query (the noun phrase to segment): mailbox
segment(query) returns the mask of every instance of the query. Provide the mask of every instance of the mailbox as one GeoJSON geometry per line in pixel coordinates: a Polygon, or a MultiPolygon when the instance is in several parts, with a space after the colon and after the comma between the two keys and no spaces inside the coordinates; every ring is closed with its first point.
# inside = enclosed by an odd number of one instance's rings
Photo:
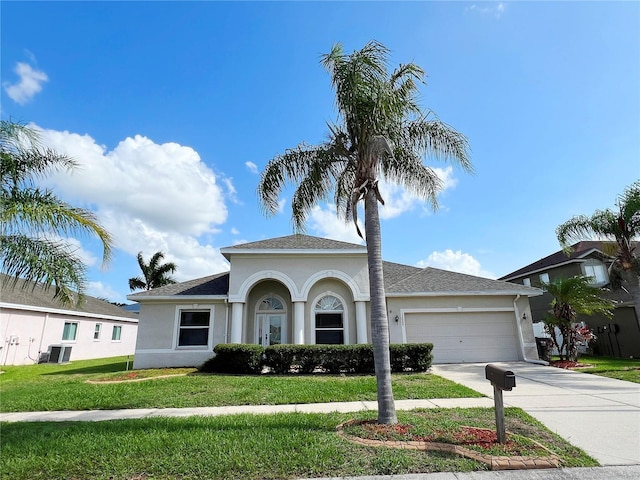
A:
{"type": "Polygon", "coordinates": [[[487,379],[497,388],[501,390],[511,391],[516,384],[515,374],[511,371],[503,369],[495,365],[489,364],[485,368],[485,374],[487,379]]]}

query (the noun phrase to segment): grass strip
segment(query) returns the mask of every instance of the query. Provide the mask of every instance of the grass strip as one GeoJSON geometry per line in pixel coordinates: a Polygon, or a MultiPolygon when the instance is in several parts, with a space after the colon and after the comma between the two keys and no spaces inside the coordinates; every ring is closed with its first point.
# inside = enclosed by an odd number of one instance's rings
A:
{"type": "MultiPolygon", "coordinates": [[[[371,419],[375,414],[370,411],[356,414],[313,414],[239,415],[220,417],[167,418],[91,422],[3,424],[0,451],[0,477],[14,480],[71,478],[94,479],[230,479],[234,478],[259,479],[407,474],[446,471],[471,471],[487,469],[486,465],[467,459],[447,454],[359,446],[340,438],[334,430],[337,425],[351,418],[371,419]]],[[[509,408],[506,412],[507,429],[522,433],[544,444],[562,458],[565,467],[596,466],[597,462],[549,431],[521,410],[509,408]]],[[[424,420],[424,412],[398,412],[401,423],[426,422],[434,429],[444,429],[458,422],[492,428],[493,409],[442,409],[428,412],[429,420],[424,420]]]]}
{"type": "MultiPolygon", "coordinates": [[[[213,375],[196,373],[191,369],[175,369],[175,373],[192,372],[188,375],[142,381],[115,383],[88,383],[87,380],[122,380],[124,364],[121,359],[97,361],[77,362],[66,366],[44,365],[5,367],[5,373],[0,376],[0,412],[67,410],[141,408],[168,408],[240,405],[280,404],[355,401],[375,401],[377,396],[375,377],[371,375],[327,375],[287,376],[272,375],[252,376],[213,375]]],[[[480,393],[437,376],[424,374],[393,374],[394,395],[396,399],[419,399],[481,397],[480,393]]],[[[148,378],[158,375],[166,375],[171,369],[135,371],[137,378],[148,378]]]]}

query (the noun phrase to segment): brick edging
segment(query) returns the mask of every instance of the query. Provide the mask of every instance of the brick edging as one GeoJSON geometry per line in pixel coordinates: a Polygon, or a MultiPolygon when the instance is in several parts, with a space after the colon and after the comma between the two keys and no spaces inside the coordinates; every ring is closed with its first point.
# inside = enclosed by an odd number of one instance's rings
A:
{"type": "Polygon", "coordinates": [[[496,456],[483,454],[467,448],[457,445],[436,442],[416,441],[390,441],[366,439],[346,434],[343,430],[344,426],[357,422],[354,420],[350,420],[341,424],[336,427],[337,434],[348,441],[360,445],[372,447],[381,447],[411,450],[445,452],[455,454],[487,464],[491,470],[512,470],[558,468],[560,467],[560,458],[552,454],[546,457],[504,456],[496,456]]]}

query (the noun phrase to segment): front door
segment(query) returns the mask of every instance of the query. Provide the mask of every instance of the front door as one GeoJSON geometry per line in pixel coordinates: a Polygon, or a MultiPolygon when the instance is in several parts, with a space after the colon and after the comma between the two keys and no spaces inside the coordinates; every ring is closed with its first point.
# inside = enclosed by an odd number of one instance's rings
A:
{"type": "Polygon", "coordinates": [[[283,314],[258,314],[257,317],[259,343],[264,347],[271,345],[282,343],[283,326],[285,318],[283,314]]]}

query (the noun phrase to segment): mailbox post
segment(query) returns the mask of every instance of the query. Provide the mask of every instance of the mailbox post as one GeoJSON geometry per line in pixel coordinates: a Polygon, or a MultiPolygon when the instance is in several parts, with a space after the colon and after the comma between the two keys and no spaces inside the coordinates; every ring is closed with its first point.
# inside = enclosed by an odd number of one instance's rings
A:
{"type": "Polygon", "coordinates": [[[496,421],[497,435],[499,443],[506,443],[505,421],[504,417],[503,390],[511,391],[516,385],[515,376],[513,372],[508,370],[503,369],[495,365],[489,364],[485,367],[485,377],[492,383],[494,391],[495,415],[496,421]]]}

